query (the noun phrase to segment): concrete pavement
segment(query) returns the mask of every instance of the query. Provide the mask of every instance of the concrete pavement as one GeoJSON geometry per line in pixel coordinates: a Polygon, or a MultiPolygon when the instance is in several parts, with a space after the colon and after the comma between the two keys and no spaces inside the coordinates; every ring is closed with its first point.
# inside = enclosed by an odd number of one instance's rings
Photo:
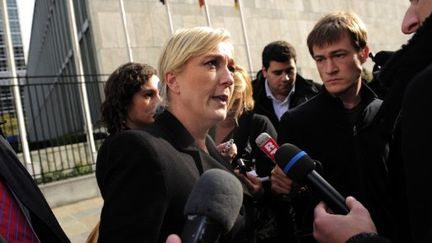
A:
{"type": "Polygon", "coordinates": [[[99,220],[100,213],[103,203],[102,197],[94,197],[96,198],[89,199],[66,205],[58,207],[52,209],[60,224],[72,243],[84,243],[86,240],[89,234],[99,220]]]}

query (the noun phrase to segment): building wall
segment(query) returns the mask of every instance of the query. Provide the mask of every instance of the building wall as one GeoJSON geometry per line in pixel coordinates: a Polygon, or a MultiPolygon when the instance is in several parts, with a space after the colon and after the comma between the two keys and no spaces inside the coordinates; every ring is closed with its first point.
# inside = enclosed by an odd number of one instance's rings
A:
{"type": "Polygon", "coordinates": [[[93,54],[93,42],[90,34],[85,0],[77,0],[73,1],[83,67],[85,76],[78,77],[74,60],[75,56],[72,49],[72,42],[66,0],[35,0],[34,15],[29,50],[27,74],[25,81],[27,88],[24,92],[24,105],[28,107],[27,117],[32,118],[27,121],[29,141],[49,140],[67,134],[84,132],[84,120],[79,85],[79,81],[85,80],[88,96],[92,121],[96,123],[99,119],[99,112],[101,103],[99,82],[99,76],[92,76],[98,73],[93,54]]]}
{"type": "MultiPolygon", "coordinates": [[[[394,50],[400,47],[407,39],[400,31],[400,24],[409,1],[403,0],[308,0],[242,0],[242,8],[247,31],[253,72],[258,71],[261,67],[261,53],[264,46],[271,41],[282,39],[290,42],[296,47],[298,54],[298,65],[301,73],[306,77],[320,80],[313,61],[308,52],[306,42],[307,35],[319,18],[330,11],[339,10],[351,10],[357,13],[363,20],[368,28],[370,48],[373,53],[382,50],[394,50]]],[[[164,43],[170,35],[167,11],[164,5],[158,0],[124,0],[124,5],[127,21],[127,25],[134,61],[142,62],[157,66],[160,50],[164,43]]],[[[90,21],[90,27],[94,40],[98,69],[102,73],[109,73],[121,64],[129,60],[126,45],[119,0],[92,0],[87,2],[90,21]]],[[[237,62],[248,68],[248,64],[243,33],[239,11],[234,8],[234,0],[206,0],[212,25],[228,29],[232,35],[236,53],[237,62]]],[[[197,0],[169,0],[174,29],[196,26],[206,26],[207,22],[203,9],[199,8],[197,0]]],[[[372,64],[368,62],[365,67],[371,68],[372,64]]]]}
{"type": "MultiPolygon", "coordinates": [[[[298,68],[303,76],[319,81],[314,61],[309,55],[306,45],[306,37],[318,19],[326,13],[335,10],[353,10],[363,19],[369,30],[371,51],[394,50],[400,47],[408,38],[400,33],[400,23],[409,2],[404,0],[241,0],[252,64],[251,71],[255,73],[261,68],[261,53],[264,46],[272,41],[283,39],[289,41],[296,47],[298,55],[298,68]]],[[[26,100],[24,104],[29,107],[28,116],[36,119],[29,124],[29,140],[51,139],[72,132],[79,132],[83,130],[83,117],[78,86],[72,86],[77,82],[72,45],[66,1],[62,0],[36,0],[28,60],[28,83],[39,83],[45,85],[34,89],[42,95],[36,96],[29,93],[23,94],[26,100]],[[67,83],[71,86],[60,86],[67,83]],[[35,133],[46,134],[42,136],[35,133]]],[[[108,77],[91,75],[107,75],[123,63],[129,61],[128,52],[120,7],[120,0],[73,0],[81,52],[92,118],[95,127],[100,118],[100,102],[104,99],[102,85],[90,82],[104,80],[108,77]]],[[[147,63],[156,67],[162,47],[171,34],[168,22],[167,7],[158,0],[123,0],[127,23],[127,32],[129,36],[134,61],[147,63]]],[[[235,59],[241,65],[249,69],[239,9],[234,8],[234,0],[206,0],[212,27],[224,27],[231,33],[235,51],[235,59]]],[[[204,9],[199,7],[197,0],[166,0],[169,4],[174,30],[184,27],[207,26],[207,21],[204,9]]],[[[373,64],[367,63],[370,70],[373,64]]]]}

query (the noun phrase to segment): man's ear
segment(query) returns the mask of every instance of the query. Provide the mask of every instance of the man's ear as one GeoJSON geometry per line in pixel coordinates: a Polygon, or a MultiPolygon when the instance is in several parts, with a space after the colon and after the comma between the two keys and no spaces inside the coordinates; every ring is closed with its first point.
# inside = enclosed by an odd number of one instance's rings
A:
{"type": "Polygon", "coordinates": [[[168,87],[171,91],[172,92],[178,94],[180,91],[179,85],[177,81],[176,76],[173,72],[167,72],[165,76],[166,83],[168,87]]]}
{"type": "Polygon", "coordinates": [[[267,78],[267,70],[263,65],[262,67],[262,73],[264,78],[267,78]]]}
{"type": "Polygon", "coordinates": [[[367,45],[361,50],[360,51],[360,55],[359,53],[360,60],[362,64],[365,63],[369,55],[369,47],[367,45]]]}

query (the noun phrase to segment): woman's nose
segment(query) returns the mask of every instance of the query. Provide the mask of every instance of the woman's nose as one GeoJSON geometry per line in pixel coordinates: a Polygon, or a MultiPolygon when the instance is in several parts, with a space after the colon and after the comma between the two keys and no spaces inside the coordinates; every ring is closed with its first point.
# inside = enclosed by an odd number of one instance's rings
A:
{"type": "Polygon", "coordinates": [[[228,86],[230,86],[234,84],[233,74],[232,70],[231,72],[227,66],[223,72],[221,79],[221,83],[224,84],[228,86]]]}

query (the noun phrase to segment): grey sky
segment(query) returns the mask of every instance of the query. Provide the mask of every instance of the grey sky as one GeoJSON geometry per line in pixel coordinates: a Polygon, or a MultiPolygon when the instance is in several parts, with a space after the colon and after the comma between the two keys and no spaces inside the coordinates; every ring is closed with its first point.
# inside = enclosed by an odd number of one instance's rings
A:
{"type": "Polygon", "coordinates": [[[28,49],[29,45],[29,41],[31,32],[31,26],[33,14],[33,11],[35,0],[16,0],[17,2],[19,14],[21,28],[22,34],[22,38],[24,49],[25,56],[27,60],[27,57],[28,49]]]}

